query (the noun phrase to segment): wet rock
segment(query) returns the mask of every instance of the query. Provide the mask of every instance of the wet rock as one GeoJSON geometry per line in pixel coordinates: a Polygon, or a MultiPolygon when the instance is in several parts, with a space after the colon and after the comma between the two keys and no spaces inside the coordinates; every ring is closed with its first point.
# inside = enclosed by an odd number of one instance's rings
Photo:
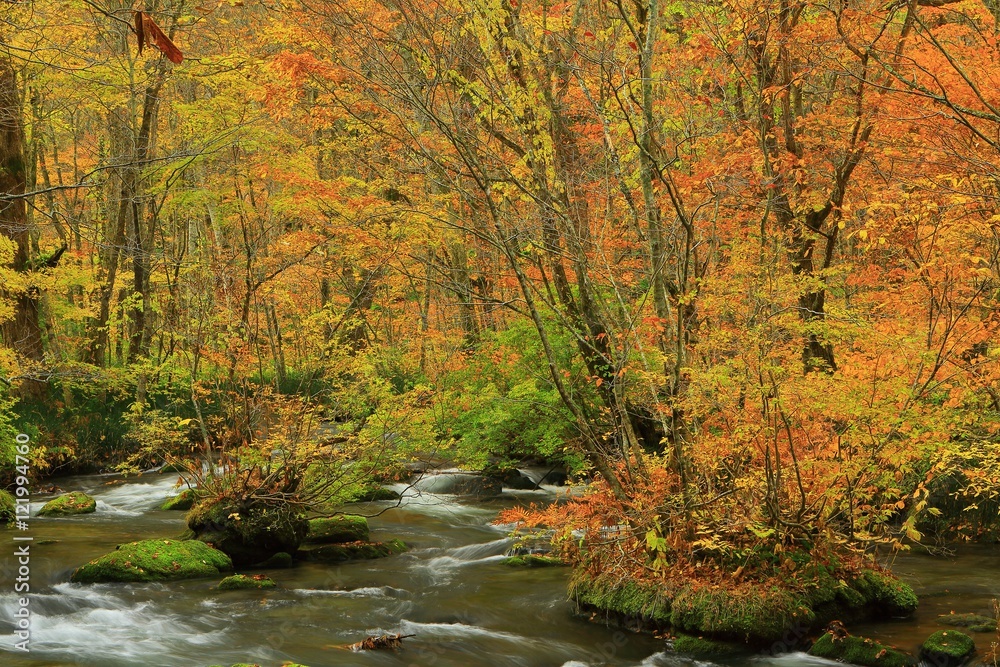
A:
{"type": "Polygon", "coordinates": [[[971,637],[958,630],[940,630],[931,635],[920,647],[920,656],[924,661],[936,667],[957,667],[965,663],[970,656],[975,652],[975,645],[971,637]]]}
{"type": "Polygon", "coordinates": [[[262,589],[275,588],[277,585],[273,579],[264,575],[246,575],[238,574],[224,578],[218,585],[218,590],[233,590],[262,589]]]}
{"type": "Polygon", "coordinates": [[[146,540],[119,545],[115,551],[93,560],[77,569],[71,576],[71,581],[78,583],[146,582],[217,576],[221,573],[232,570],[232,561],[227,555],[199,541],[146,540]]]}
{"type": "Polygon", "coordinates": [[[278,501],[258,501],[251,503],[243,503],[227,498],[202,500],[192,508],[187,517],[188,526],[194,533],[196,539],[209,544],[229,555],[236,566],[245,567],[266,561],[277,553],[295,553],[308,531],[308,522],[298,509],[278,501]]]}
{"type": "Polygon", "coordinates": [[[357,542],[341,544],[328,544],[308,547],[301,549],[298,553],[299,557],[308,561],[324,563],[340,563],[355,560],[364,560],[381,558],[405,552],[408,548],[401,540],[393,540],[389,542],[357,542]]]}
{"type": "Polygon", "coordinates": [[[265,569],[288,569],[294,567],[293,557],[289,553],[283,552],[279,552],[267,560],[253,566],[254,568],[265,569]]]}
{"type": "Polygon", "coordinates": [[[827,632],[815,642],[809,652],[810,655],[866,667],[911,667],[916,665],[917,661],[913,656],[888,646],[883,645],[871,639],[857,636],[836,636],[835,633],[827,632]]]}
{"type": "Polygon", "coordinates": [[[498,496],[502,491],[502,485],[499,480],[474,473],[462,472],[451,472],[447,473],[438,473],[425,475],[415,482],[414,486],[417,490],[430,493],[462,495],[480,498],[486,498],[498,496]]]}
{"type": "Polygon", "coordinates": [[[305,543],[316,544],[339,543],[365,541],[369,540],[369,526],[366,518],[353,515],[343,515],[334,517],[310,519],[308,523],[308,532],[304,540],[305,543]]]}
{"type": "Polygon", "coordinates": [[[679,633],[672,643],[673,651],[698,659],[708,659],[743,654],[747,652],[747,647],[741,644],[695,636],[679,633]]]}
{"type": "Polygon", "coordinates": [[[96,501],[91,497],[81,492],[76,491],[61,496],[46,503],[38,513],[38,516],[66,516],[92,513],[96,511],[96,501]]]}

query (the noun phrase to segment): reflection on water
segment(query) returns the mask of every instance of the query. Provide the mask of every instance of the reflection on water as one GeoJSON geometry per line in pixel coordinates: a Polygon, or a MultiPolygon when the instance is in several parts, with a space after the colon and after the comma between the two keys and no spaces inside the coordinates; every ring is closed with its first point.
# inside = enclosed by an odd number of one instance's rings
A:
{"type": "MultiPolygon", "coordinates": [[[[408,553],[382,560],[331,566],[304,563],[293,569],[268,572],[281,586],[269,591],[216,591],[212,579],[163,584],[83,586],[65,583],[74,567],[129,540],[176,536],[183,528],[182,513],[157,510],[164,499],[176,492],[177,475],[149,475],[124,485],[106,486],[107,477],[83,477],[61,482],[69,490],[84,490],[98,498],[98,510],[94,515],[60,519],[32,518],[32,654],[13,652],[13,634],[0,635],[0,664],[13,667],[94,666],[204,667],[250,661],[269,667],[289,660],[312,666],[425,667],[509,666],[514,667],[677,667],[708,664],[672,654],[655,638],[596,626],[575,618],[565,595],[567,571],[561,568],[511,569],[498,563],[512,543],[502,528],[490,524],[499,508],[516,501],[537,502],[555,498],[556,488],[518,492],[500,501],[461,503],[452,496],[417,493],[405,487],[401,508],[387,502],[369,505],[373,539],[401,538],[412,547],[408,553]],[[377,632],[411,634],[400,652],[353,653],[345,647],[377,632]]],[[[987,612],[1000,580],[1000,562],[994,549],[968,549],[951,561],[919,556],[901,557],[894,566],[923,596],[917,619],[856,629],[911,650],[936,627],[935,616],[952,610],[987,612]]],[[[746,656],[728,664],[791,667],[833,664],[794,652],[778,657],[746,656]]],[[[0,622],[11,628],[15,604],[9,583],[0,588],[0,622]]],[[[3,561],[5,581],[13,580],[9,557],[3,561]]]]}

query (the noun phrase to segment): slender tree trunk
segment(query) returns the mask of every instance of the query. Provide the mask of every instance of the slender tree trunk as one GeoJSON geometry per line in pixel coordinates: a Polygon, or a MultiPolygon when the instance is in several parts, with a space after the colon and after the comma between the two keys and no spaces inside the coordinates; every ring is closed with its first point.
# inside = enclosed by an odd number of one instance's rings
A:
{"type": "MultiPolygon", "coordinates": [[[[21,114],[21,106],[16,74],[9,59],[0,57],[0,233],[12,241],[15,247],[11,268],[22,275],[30,273],[31,242],[25,197],[26,177],[24,130],[21,114]]],[[[14,315],[1,326],[4,343],[24,359],[36,362],[42,360],[44,352],[38,312],[38,294],[30,279],[27,287],[4,288],[2,296],[13,300],[14,315]]],[[[29,381],[21,388],[22,394],[39,395],[44,392],[45,383],[29,381]]]]}

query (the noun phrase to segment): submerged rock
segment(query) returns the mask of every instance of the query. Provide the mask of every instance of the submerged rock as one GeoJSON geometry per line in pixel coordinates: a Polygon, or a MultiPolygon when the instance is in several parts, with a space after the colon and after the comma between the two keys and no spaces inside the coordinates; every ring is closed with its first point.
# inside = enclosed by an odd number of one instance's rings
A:
{"type": "Polygon", "coordinates": [[[46,503],[38,513],[38,516],[66,516],[91,513],[96,512],[96,503],[95,499],[79,491],[75,491],[58,497],[46,503]]]}
{"type": "Polygon", "coordinates": [[[305,543],[320,544],[365,541],[369,540],[369,527],[366,517],[351,515],[344,515],[333,517],[312,519],[308,521],[308,532],[304,540],[305,543]]]}
{"type": "Polygon", "coordinates": [[[164,501],[160,508],[162,510],[174,510],[185,511],[191,509],[197,499],[197,495],[194,489],[188,488],[177,495],[164,501]]]}
{"type": "Polygon", "coordinates": [[[409,549],[401,540],[393,540],[389,542],[358,542],[339,544],[327,544],[303,548],[298,553],[299,557],[305,560],[324,563],[340,563],[355,560],[364,560],[381,558],[405,552],[409,549]]]}
{"type": "Polygon", "coordinates": [[[187,517],[188,526],[194,533],[196,539],[209,544],[229,555],[235,565],[240,567],[251,566],[266,561],[277,553],[294,553],[308,532],[308,522],[298,509],[285,503],[258,501],[248,506],[229,498],[202,500],[192,508],[187,517]]]}
{"type": "Polygon", "coordinates": [[[963,627],[973,632],[993,632],[997,630],[997,621],[991,617],[972,613],[956,614],[953,613],[945,615],[938,616],[937,622],[940,624],[957,627],[963,627]]]}
{"type": "Polygon", "coordinates": [[[976,651],[973,639],[961,631],[955,630],[940,630],[931,635],[920,647],[920,657],[926,662],[937,667],[956,667],[965,663],[970,656],[976,651]]]}
{"type": "Polygon", "coordinates": [[[827,632],[815,642],[809,653],[814,656],[867,667],[911,667],[917,665],[917,660],[912,656],[892,647],[886,646],[868,638],[853,636],[837,636],[833,633],[827,632]]]}
{"type": "Polygon", "coordinates": [[[251,576],[239,574],[224,578],[218,586],[218,590],[234,590],[275,588],[277,585],[274,580],[264,575],[255,575],[251,576]]]}
{"type": "Polygon", "coordinates": [[[71,581],[78,583],[145,582],[216,576],[223,572],[232,570],[232,561],[227,555],[199,541],[157,540],[141,541],[119,545],[115,551],[95,559],[79,568],[72,574],[71,581]]]}

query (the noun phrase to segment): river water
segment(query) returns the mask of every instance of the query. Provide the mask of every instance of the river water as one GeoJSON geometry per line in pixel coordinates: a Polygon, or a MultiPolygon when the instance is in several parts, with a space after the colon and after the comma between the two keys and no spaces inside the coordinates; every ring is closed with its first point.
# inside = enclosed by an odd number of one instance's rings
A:
{"type": "MultiPolygon", "coordinates": [[[[554,499],[557,488],[504,493],[499,501],[465,502],[454,496],[407,492],[401,508],[378,502],[358,508],[371,515],[372,540],[400,538],[412,547],[408,553],[384,559],[339,565],[301,564],[292,569],[269,571],[280,587],[269,591],[216,591],[214,580],[193,580],[166,584],[80,585],[66,583],[73,568],[127,541],[176,537],[184,528],[183,513],[155,509],[174,491],[175,475],[148,475],[122,485],[106,486],[107,476],[81,477],[60,481],[65,490],[85,490],[98,500],[97,513],[76,518],[31,518],[31,653],[14,651],[14,558],[2,556],[3,577],[0,592],[0,665],[7,667],[119,666],[200,667],[248,662],[270,667],[290,661],[314,667],[350,666],[379,667],[597,667],[710,665],[670,653],[662,640],[594,625],[574,616],[565,594],[567,571],[563,568],[519,569],[499,563],[511,543],[503,528],[491,524],[499,509],[517,502],[544,502],[554,499]],[[383,632],[413,634],[399,651],[352,652],[342,647],[383,632]]],[[[993,548],[967,549],[951,560],[909,555],[898,558],[893,568],[921,594],[921,610],[914,619],[851,629],[912,650],[936,628],[936,615],[950,611],[989,613],[992,598],[1000,596],[1000,553],[993,548]]],[[[784,667],[833,664],[795,652],[778,655],[751,655],[729,660],[726,664],[784,667]]],[[[992,636],[976,635],[979,649],[988,649],[992,636]]],[[[13,551],[12,531],[7,531],[5,550],[13,551]]]]}

